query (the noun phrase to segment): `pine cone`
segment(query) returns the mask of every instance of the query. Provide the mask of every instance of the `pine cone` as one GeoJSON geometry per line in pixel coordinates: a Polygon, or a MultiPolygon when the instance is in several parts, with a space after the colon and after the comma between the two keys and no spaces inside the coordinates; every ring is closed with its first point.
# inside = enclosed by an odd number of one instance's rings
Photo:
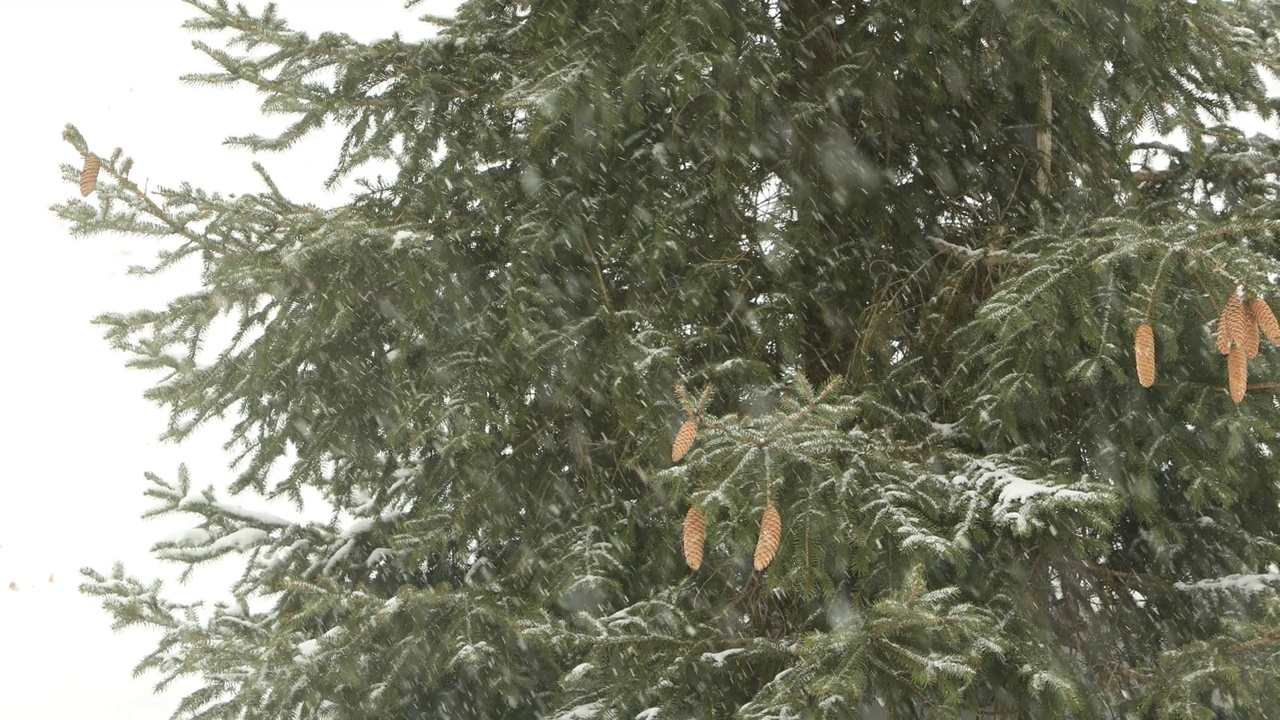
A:
{"type": "Polygon", "coordinates": [[[697,422],[691,419],[685,421],[681,426],[676,434],[672,448],[671,457],[672,462],[678,462],[688,453],[695,441],[697,432],[697,422]]]}
{"type": "Polygon", "coordinates": [[[1259,355],[1260,345],[1259,325],[1250,307],[1246,307],[1244,311],[1247,319],[1244,332],[1244,340],[1242,344],[1247,359],[1251,360],[1259,355]]]}
{"type": "Polygon", "coordinates": [[[766,508],[762,516],[760,533],[754,556],[754,567],[756,571],[762,571],[769,566],[775,555],[779,546],[781,534],[781,520],[780,515],[775,506],[771,502],[766,508]]]}
{"type": "Polygon", "coordinates": [[[100,158],[95,154],[91,152],[86,155],[82,172],[80,178],[80,189],[82,196],[86,197],[92,193],[96,187],[100,166],[100,158]]]}
{"type": "Polygon", "coordinates": [[[1150,325],[1144,322],[1138,328],[1135,334],[1135,354],[1138,378],[1140,383],[1143,387],[1148,388],[1154,384],[1156,367],[1155,346],[1154,334],[1150,325]]]}
{"type": "Polygon", "coordinates": [[[1229,389],[1232,400],[1238,404],[1243,400],[1247,387],[1247,360],[1244,349],[1238,346],[1233,346],[1228,355],[1228,371],[1229,389]]]}
{"type": "Polygon", "coordinates": [[[1243,345],[1246,339],[1249,318],[1241,302],[1237,293],[1233,291],[1230,295],[1220,315],[1217,331],[1217,345],[1221,354],[1228,354],[1232,345],[1243,345]]]}
{"type": "Polygon", "coordinates": [[[682,538],[684,556],[687,564],[691,570],[696,571],[700,568],[704,554],[705,532],[705,515],[695,506],[691,506],[688,511],[684,520],[682,538]]]}
{"type": "Polygon", "coordinates": [[[1268,341],[1274,344],[1280,344],[1280,325],[1268,304],[1261,297],[1254,297],[1250,304],[1250,311],[1259,328],[1268,341]]]}

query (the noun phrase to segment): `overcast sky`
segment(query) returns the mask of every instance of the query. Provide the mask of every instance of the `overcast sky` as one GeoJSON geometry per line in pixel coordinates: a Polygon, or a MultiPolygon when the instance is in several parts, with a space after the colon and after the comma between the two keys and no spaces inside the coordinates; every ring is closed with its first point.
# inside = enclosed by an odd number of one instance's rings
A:
{"type": "MultiPolygon", "coordinates": [[[[72,238],[47,209],[77,192],[60,178],[59,163],[80,164],[76,153],[59,138],[67,121],[77,125],[94,151],[104,156],[119,146],[136,161],[133,178],[156,185],[176,185],[185,179],[205,188],[235,192],[260,189],[247,153],[223,147],[225,136],[279,128],[282,118],[261,119],[252,92],[185,86],[177,76],[211,69],[211,63],[190,47],[194,37],[179,25],[197,11],[179,0],[45,0],[5,3],[0,10],[0,67],[6,98],[2,117],[4,170],[0,175],[0,209],[5,217],[0,278],[2,319],[0,446],[6,460],[0,482],[0,717],[27,720],[159,720],[170,716],[178,696],[152,696],[153,675],[132,680],[132,667],[154,644],[155,636],[139,628],[113,634],[98,603],[75,592],[82,565],[108,571],[117,559],[144,579],[176,573],[151,561],[147,548],[169,530],[192,525],[187,519],[142,522],[144,470],[172,479],[179,461],[189,463],[196,484],[224,486],[230,477],[217,428],[178,448],[157,443],[165,415],[140,397],[155,377],[122,368],[126,356],[110,351],[90,319],[99,313],[154,306],[194,287],[190,272],[146,281],[125,276],[127,265],[147,263],[158,246],[144,238],[72,238]]],[[[365,41],[398,31],[412,39],[429,33],[416,19],[423,12],[450,14],[455,0],[437,0],[406,11],[401,0],[281,0],[281,15],[308,32],[337,29],[365,41]]],[[[345,192],[326,193],[321,185],[332,165],[338,137],[330,132],[286,154],[261,158],[285,192],[295,199],[330,205],[343,203],[345,192]]],[[[224,598],[228,572],[214,569],[175,591],[180,597],[224,598]]]]}

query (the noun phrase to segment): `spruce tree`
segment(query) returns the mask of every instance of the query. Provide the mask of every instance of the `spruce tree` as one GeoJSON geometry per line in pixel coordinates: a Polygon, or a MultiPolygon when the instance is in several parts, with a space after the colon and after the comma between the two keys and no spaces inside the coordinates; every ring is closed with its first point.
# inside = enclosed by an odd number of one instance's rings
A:
{"type": "MultiPolygon", "coordinates": [[[[681,2],[469,0],[428,42],[301,34],[275,14],[195,0],[191,30],[230,33],[226,46],[198,45],[218,69],[190,79],[212,85],[249,83],[293,123],[281,134],[231,139],[258,152],[280,151],[327,122],[347,129],[329,181],[362,176],[371,161],[391,161],[394,173],[366,178],[348,202],[325,208],[291,202],[262,170],[263,189],[226,197],[186,184],[146,192],[121,151],[104,154],[92,196],[55,207],[75,233],[124,232],[165,242],[154,269],[199,262],[204,285],[158,309],[102,315],[108,339],[138,367],[162,372],[149,396],[172,413],[166,437],[179,441],[210,418],[232,417],[236,466],[146,476],[156,512],[192,516],[193,530],[157,543],[155,554],[187,566],[238,553],[245,567],[228,600],[194,607],[166,600],[160,583],[88,569],[85,591],[100,596],[117,623],[159,626],[164,638],[138,668],[202,684],[175,711],[180,718],[430,718],[1265,717],[1280,701],[1280,480],[1276,277],[1280,275],[1280,141],[1238,129],[1235,112],[1272,113],[1262,76],[1277,66],[1278,3],[997,0],[681,2]],[[300,523],[239,507],[236,494],[301,503],[328,520],[300,523]],[[212,322],[229,316],[239,329],[224,348],[202,346],[212,322]]],[[[72,126],[65,136],[84,159],[92,148],[72,126]]]]}

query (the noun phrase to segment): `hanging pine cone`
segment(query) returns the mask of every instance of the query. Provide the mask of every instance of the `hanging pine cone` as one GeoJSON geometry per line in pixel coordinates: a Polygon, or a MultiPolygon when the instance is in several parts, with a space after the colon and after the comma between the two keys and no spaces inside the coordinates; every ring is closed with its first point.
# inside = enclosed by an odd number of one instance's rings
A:
{"type": "Polygon", "coordinates": [[[1260,330],[1269,342],[1280,345],[1280,326],[1275,315],[1267,303],[1261,297],[1254,297],[1250,303],[1250,311],[1260,330]]]}
{"type": "Polygon", "coordinates": [[[1140,384],[1144,387],[1148,388],[1154,385],[1156,366],[1154,333],[1150,325],[1144,322],[1138,328],[1135,334],[1135,353],[1137,372],[1140,384]]]}
{"type": "Polygon", "coordinates": [[[1221,354],[1228,354],[1230,349],[1234,345],[1243,346],[1246,341],[1250,319],[1241,302],[1237,292],[1232,291],[1220,315],[1217,331],[1217,345],[1221,354]]]}
{"type": "Polygon", "coordinates": [[[771,502],[766,508],[762,516],[760,533],[754,556],[754,567],[756,571],[763,571],[772,562],[780,544],[781,530],[781,520],[779,512],[771,502]]]}
{"type": "Polygon", "coordinates": [[[672,462],[678,462],[688,453],[695,441],[697,432],[697,422],[691,419],[685,421],[681,426],[676,434],[672,448],[671,457],[672,462]]]}
{"type": "Polygon", "coordinates": [[[1247,387],[1247,360],[1244,349],[1238,346],[1233,346],[1228,355],[1228,375],[1230,396],[1234,402],[1238,404],[1243,400],[1247,387]]]}
{"type": "Polygon", "coordinates": [[[1253,359],[1259,354],[1260,346],[1260,342],[1259,325],[1250,307],[1245,307],[1246,322],[1244,330],[1244,336],[1242,344],[1247,359],[1253,359]]]}
{"type": "Polygon", "coordinates": [[[83,196],[87,196],[91,194],[96,187],[100,166],[100,158],[95,154],[91,152],[86,155],[80,179],[80,190],[83,196]]]}
{"type": "Polygon", "coordinates": [[[687,564],[691,570],[696,571],[700,568],[704,555],[705,533],[705,515],[695,506],[691,506],[688,511],[684,520],[682,538],[684,556],[687,564]]]}

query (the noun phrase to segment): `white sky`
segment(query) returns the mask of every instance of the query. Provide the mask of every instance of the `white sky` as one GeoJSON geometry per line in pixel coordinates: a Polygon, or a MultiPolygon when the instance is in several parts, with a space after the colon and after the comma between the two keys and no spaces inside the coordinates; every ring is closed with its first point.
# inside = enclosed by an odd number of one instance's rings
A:
{"type": "MultiPolygon", "coordinates": [[[[179,0],[45,0],[5,3],[0,11],[0,78],[7,98],[0,122],[6,142],[0,185],[0,210],[6,218],[0,277],[3,347],[0,357],[0,449],[7,458],[0,480],[0,716],[54,720],[156,720],[169,717],[179,695],[152,696],[156,675],[132,679],[132,667],[154,644],[156,635],[138,628],[114,634],[99,603],[76,592],[82,565],[105,571],[118,559],[140,578],[175,577],[177,568],[156,565],[147,548],[169,529],[193,524],[181,518],[142,522],[144,470],[172,479],[179,461],[189,463],[196,484],[224,486],[230,477],[217,428],[178,448],[153,441],[164,428],[164,413],[140,397],[153,376],[123,368],[126,356],[110,350],[89,320],[99,313],[151,307],[196,286],[191,272],[145,280],[125,276],[127,265],[148,263],[157,247],[145,239],[100,237],[72,239],[47,207],[72,196],[77,189],[61,181],[58,165],[80,161],[60,136],[65,122],[76,124],[99,155],[119,146],[135,159],[135,179],[173,186],[186,179],[203,188],[231,191],[260,190],[247,153],[222,147],[224,136],[277,129],[285,120],[258,116],[258,99],[250,91],[184,86],[177,76],[211,69],[213,64],[189,46],[194,36],[178,27],[197,11],[179,0]]],[[[416,19],[423,12],[451,14],[455,0],[433,0],[406,12],[402,0],[281,0],[281,15],[305,31],[339,30],[365,41],[397,32],[414,39],[428,32],[416,19]]],[[[331,168],[339,136],[330,132],[286,154],[259,157],[291,198],[338,205],[347,195],[323,192],[321,184],[331,168]]],[[[215,569],[174,590],[180,597],[223,599],[230,573],[215,569]]]]}

